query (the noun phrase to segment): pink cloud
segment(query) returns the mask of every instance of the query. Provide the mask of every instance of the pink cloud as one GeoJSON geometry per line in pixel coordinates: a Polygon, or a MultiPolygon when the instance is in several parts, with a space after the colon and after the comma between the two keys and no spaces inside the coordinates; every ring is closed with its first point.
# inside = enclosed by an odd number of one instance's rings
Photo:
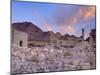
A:
{"type": "Polygon", "coordinates": [[[75,13],[73,13],[73,16],[72,16],[63,23],[65,25],[60,26],[61,30],[61,31],[63,34],[67,33],[71,34],[75,32],[76,31],[74,27],[75,24],[76,26],[77,21],[78,23],[81,17],[82,19],[82,20],[86,22],[87,21],[95,17],[95,6],[87,6],[89,7],[80,6],[78,11],[75,13]]]}
{"type": "Polygon", "coordinates": [[[49,31],[52,31],[53,30],[51,26],[47,20],[45,20],[44,23],[43,27],[49,31]]]}
{"type": "Polygon", "coordinates": [[[85,8],[81,6],[79,10],[79,16],[83,18],[84,21],[87,21],[91,19],[95,16],[95,6],[91,6],[85,7],[85,8]]]}

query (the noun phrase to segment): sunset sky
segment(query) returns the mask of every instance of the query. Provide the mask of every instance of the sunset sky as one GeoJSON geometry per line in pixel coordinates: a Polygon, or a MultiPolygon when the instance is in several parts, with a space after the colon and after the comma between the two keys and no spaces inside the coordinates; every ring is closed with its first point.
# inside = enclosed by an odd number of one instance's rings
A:
{"type": "Polygon", "coordinates": [[[49,31],[60,32],[62,35],[67,34],[79,36],[81,36],[81,29],[84,28],[85,30],[85,38],[89,36],[88,35],[91,29],[95,28],[96,17],[95,12],[96,14],[95,9],[96,9],[95,6],[77,5],[65,4],[61,4],[47,3],[31,2],[20,2],[13,0],[12,5],[12,23],[17,22],[23,22],[28,21],[26,22],[31,22],[37,26],[44,31],[48,31],[49,29],[49,31]]]}

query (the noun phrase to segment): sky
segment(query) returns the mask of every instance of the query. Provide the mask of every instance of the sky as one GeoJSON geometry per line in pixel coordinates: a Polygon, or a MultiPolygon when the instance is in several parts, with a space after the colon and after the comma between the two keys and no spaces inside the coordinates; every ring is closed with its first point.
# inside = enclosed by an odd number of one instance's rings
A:
{"type": "Polygon", "coordinates": [[[96,17],[95,12],[96,14],[95,8],[96,10],[95,6],[81,5],[65,4],[45,3],[41,2],[43,3],[35,2],[26,2],[22,1],[24,2],[13,0],[12,1],[12,23],[19,22],[31,22],[44,31],[52,31],[56,33],[56,32],[60,32],[63,35],[67,34],[72,35],[78,36],[78,37],[82,35],[81,33],[82,28],[84,28],[85,32],[85,37],[86,39],[89,35],[90,31],[96,27],[96,17]]]}

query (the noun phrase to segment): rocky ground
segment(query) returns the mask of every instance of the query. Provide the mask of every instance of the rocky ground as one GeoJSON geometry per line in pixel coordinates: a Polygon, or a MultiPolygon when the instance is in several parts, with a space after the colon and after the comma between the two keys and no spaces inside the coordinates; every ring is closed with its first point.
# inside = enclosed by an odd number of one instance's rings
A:
{"type": "Polygon", "coordinates": [[[11,59],[11,73],[29,73],[46,72],[61,71],[76,70],[93,69],[95,69],[95,53],[91,50],[90,45],[86,42],[82,42],[80,43],[79,43],[72,48],[65,48],[59,47],[61,48],[56,48],[52,46],[39,47],[27,48],[20,47],[14,46],[12,46],[11,59]]]}

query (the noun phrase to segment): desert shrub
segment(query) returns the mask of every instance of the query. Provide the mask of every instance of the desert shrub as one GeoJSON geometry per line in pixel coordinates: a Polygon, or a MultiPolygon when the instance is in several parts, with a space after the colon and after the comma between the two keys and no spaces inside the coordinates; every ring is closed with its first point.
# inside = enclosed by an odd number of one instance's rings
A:
{"type": "Polygon", "coordinates": [[[36,56],[33,56],[31,60],[33,62],[39,63],[38,62],[38,60],[36,56]]]}
{"type": "Polygon", "coordinates": [[[73,48],[75,46],[70,45],[72,46],[62,45],[61,46],[61,47],[68,48],[73,48]]]}
{"type": "Polygon", "coordinates": [[[68,46],[71,48],[75,47],[71,45],[72,46],[68,46]]]}
{"type": "Polygon", "coordinates": [[[70,52],[67,51],[66,52],[65,51],[63,55],[64,57],[72,55],[70,52]]]}
{"type": "Polygon", "coordinates": [[[56,49],[60,49],[60,47],[56,46],[53,47],[56,49]]]}

